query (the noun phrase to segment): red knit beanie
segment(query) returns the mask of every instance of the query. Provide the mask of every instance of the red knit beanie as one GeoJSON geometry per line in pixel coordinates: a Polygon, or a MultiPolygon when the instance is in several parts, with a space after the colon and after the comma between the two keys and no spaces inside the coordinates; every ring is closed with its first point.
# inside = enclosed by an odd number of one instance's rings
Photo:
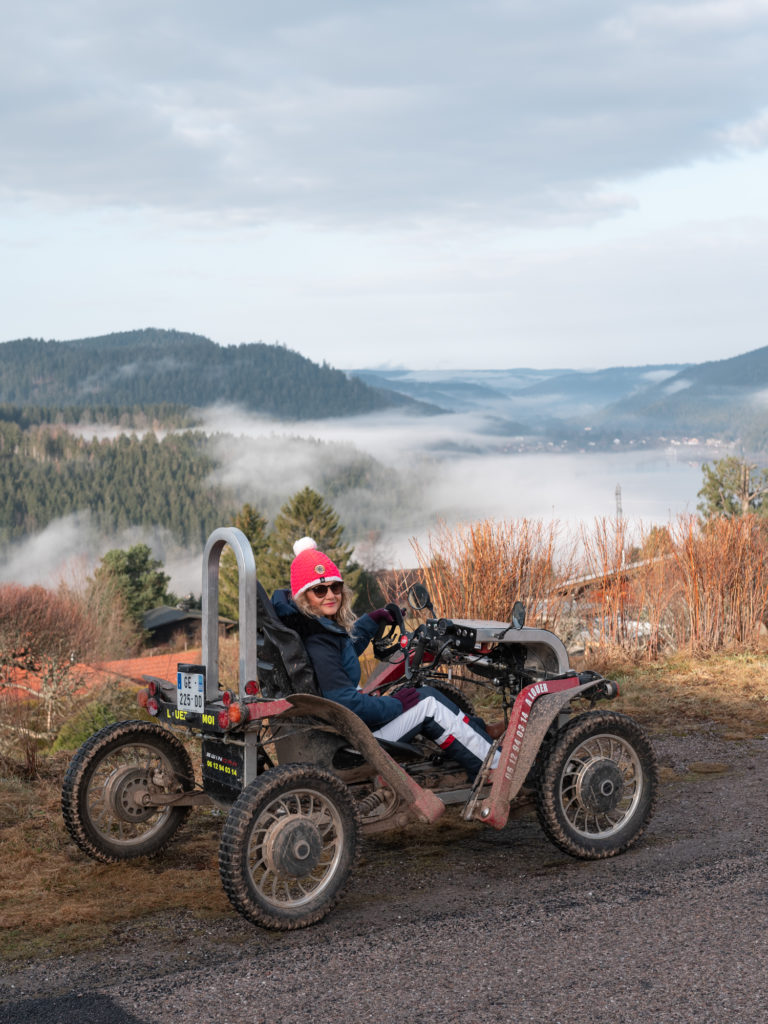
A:
{"type": "Polygon", "coordinates": [[[339,569],[329,557],[318,550],[316,543],[312,538],[303,537],[292,546],[296,556],[291,565],[290,577],[291,583],[291,591],[294,598],[316,584],[323,583],[342,582],[342,577],[339,569]]]}

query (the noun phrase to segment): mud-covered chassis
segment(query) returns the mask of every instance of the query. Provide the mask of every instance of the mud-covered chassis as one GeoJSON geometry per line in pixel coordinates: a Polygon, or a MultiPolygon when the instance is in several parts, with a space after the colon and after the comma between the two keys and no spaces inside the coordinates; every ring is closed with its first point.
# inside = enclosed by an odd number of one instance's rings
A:
{"type": "Polygon", "coordinates": [[[414,820],[436,822],[449,804],[461,803],[463,817],[503,829],[514,807],[534,794],[538,818],[549,839],[576,857],[599,858],[620,854],[639,838],[653,811],[657,786],[655,758],[647,737],[634,720],[616,713],[591,711],[573,715],[573,700],[611,698],[616,688],[600,676],[580,677],[570,669],[564,645],[550,632],[502,623],[440,620],[445,651],[444,623],[460,637],[452,658],[470,661],[502,645],[515,645],[523,665],[505,734],[495,742],[473,788],[456,765],[430,743],[379,743],[357,715],[315,694],[283,692],[266,699],[260,682],[275,678],[258,624],[256,568],[248,539],[236,528],[219,528],[209,536],[203,559],[203,665],[179,664],[176,683],[152,678],[139,698],[156,721],[130,721],[108,726],[85,742],[69,765],[62,791],[62,814],[71,837],[86,854],[106,864],[156,854],[170,842],[194,805],[216,803],[229,808],[218,851],[222,884],[235,909],[257,924],[284,930],[318,921],[336,904],[357,858],[360,835],[395,828],[414,820]],[[227,543],[235,553],[240,579],[240,656],[238,693],[219,687],[218,583],[220,554],[227,543]],[[201,739],[199,783],[187,747],[171,728],[201,739]],[[496,770],[489,767],[497,748],[501,756],[496,770]]]}

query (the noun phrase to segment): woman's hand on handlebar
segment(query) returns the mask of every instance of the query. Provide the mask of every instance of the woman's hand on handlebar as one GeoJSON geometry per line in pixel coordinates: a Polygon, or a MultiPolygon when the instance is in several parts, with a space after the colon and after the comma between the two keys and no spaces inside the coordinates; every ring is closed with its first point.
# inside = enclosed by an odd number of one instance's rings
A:
{"type": "Polygon", "coordinates": [[[368,614],[378,626],[385,625],[395,625],[395,619],[390,611],[388,607],[372,610],[368,614]]]}
{"type": "Polygon", "coordinates": [[[405,626],[402,611],[397,604],[389,603],[384,607],[368,613],[378,627],[376,635],[373,639],[373,649],[375,657],[380,660],[386,660],[400,648],[400,640],[397,634],[398,629],[401,635],[405,635],[405,626]]]}

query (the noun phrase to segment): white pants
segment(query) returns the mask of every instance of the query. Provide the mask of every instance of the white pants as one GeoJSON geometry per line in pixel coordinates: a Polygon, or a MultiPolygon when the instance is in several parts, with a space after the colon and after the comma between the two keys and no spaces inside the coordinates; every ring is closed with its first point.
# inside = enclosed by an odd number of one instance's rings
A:
{"type": "MultiPolygon", "coordinates": [[[[428,718],[441,730],[438,736],[437,730],[429,730],[434,734],[429,737],[450,755],[449,747],[456,741],[482,763],[487,755],[491,745],[486,738],[472,728],[466,715],[462,712],[455,713],[431,696],[427,696],[412,707],[372,733],[375,737],[393,742],[415,735],[428,718]]],[[[493,768],[497,764],[499,755],[498,750],[494,759],[493,768]]]]}

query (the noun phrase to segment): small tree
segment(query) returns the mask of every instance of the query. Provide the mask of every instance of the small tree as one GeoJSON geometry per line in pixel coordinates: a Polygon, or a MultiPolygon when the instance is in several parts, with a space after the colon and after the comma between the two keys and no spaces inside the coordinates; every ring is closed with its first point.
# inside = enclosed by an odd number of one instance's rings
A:
{"type": "Polygon", "coordinates": [[[330,557],[339,567],[348,586],[355,592],[359,581],[360,568],[351,561],[351,548],[343,543],[343,528],[335,511],[322,497],[310,487],[306,487],[287,501],[276,518],[269,540],[269,548],[263,560],[262,582],[268,592],[289,586],[290,566],[294,557],[293,544],[302,537],[308,536],[314,539],[318,548],[330,557]]]}
{"type": "Polygon", "coordinates": [[[138,544],[127,550],[121,549],[110,550],[102,557],[100,566],[94,572],[93,583],[104,586],[109,580],[120,596],[131,619],[140,627],[145,613],[152,608],[164,603],[177,604],[176,596],[165,591],[170,577],[161,570],[162,563],[152,557],[151,549],[145,544],[138,544]]]}
{"type": "Polygon", "coordinates": [[[9,750],[22,749],[29,773],[34,774],[37,758],[38,741],[52,736],[58,723],[66,714],[80,679],[74,667],[91,646],[93,625],[86,611],[69,594],[52,592],[38,586],[26,587],[16,584],[0,586],[0,690],[5,692],[13,706],[13,714],[4,717],[0,733],[0,747],[9,750]]]}
{"type": "MultiPolygon", "coordinates": [[[[268,547],[267,520],[254,506],[246,503],[235,516],[232,524],[243,532],[250,542],[256,563],[258,579],[263,582],[263,561],[268,547]]],[[[221,558],[219,576],[219,614],[235,619],[239,619],[239,579],[236,558],[233,551],[227,546],[221,558]]]]}
{"type": "Polygon", "coordinates": [[[768,469],[759,470],[755,465],[750,465],[743,459],[731,456],[715,461],[711,466],[705,462],[702,467],[704,482],[697,496],[701,499],[697,507],[705,521],[719,516],[730,518],[752,512],[764,515],[768,512],[768,504],[765,499],[768,489],[768,469]]]}

